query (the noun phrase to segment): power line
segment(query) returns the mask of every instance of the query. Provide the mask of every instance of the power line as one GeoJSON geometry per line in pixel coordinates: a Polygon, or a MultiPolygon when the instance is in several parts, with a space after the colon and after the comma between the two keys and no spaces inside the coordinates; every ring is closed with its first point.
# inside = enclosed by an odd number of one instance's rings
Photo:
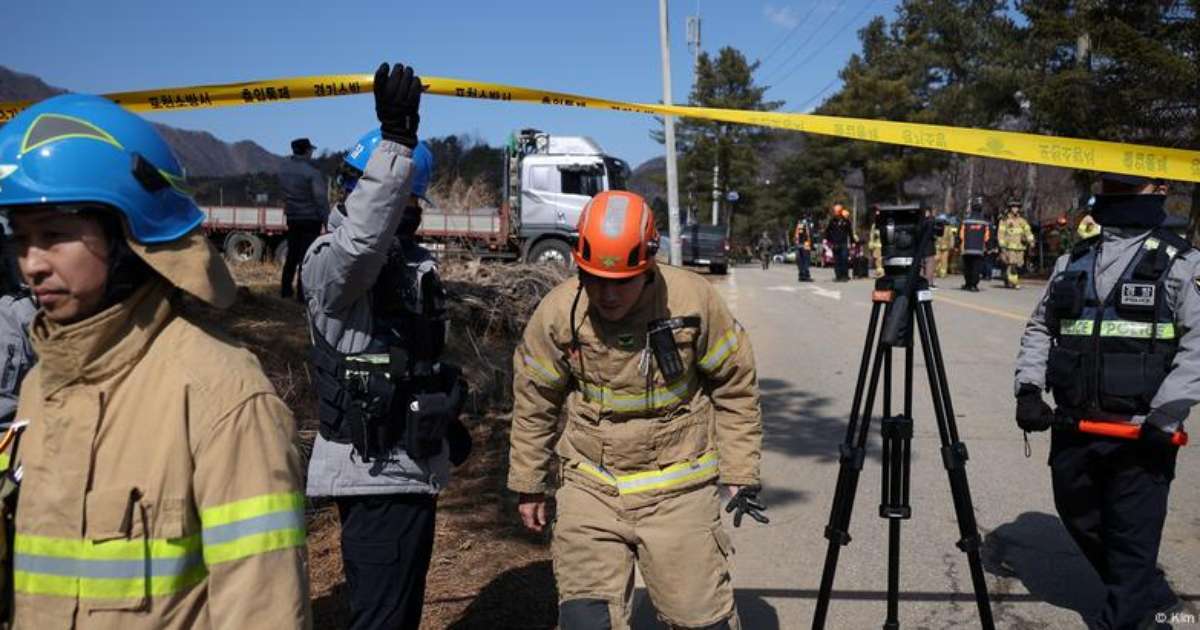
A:
{"type": "Polygon", "coordinates": [[[835,78],[828,83],[819,91],[814,95],[800,104],[795,109],[791,110],[792,112],[801,113],[809,104],[822,96],[838,83],[841,79],[835,76],[835,78]]]}
{"type": "Polygon", "coordinates": [[[761,60],[760,64],[765,65],[770,58],[783,47],[784,44],[794,36],[801,26],[805,25],[820,3],[819,0],[813,2],[808,11],[804,16],[797,21],[796,25],[791,28],[778,42],[766,56],[761,60]]]}
{"type": "Polygon", "coordinates": [[[877,2],[877,0],[868,0],[853,17],[834,33],[832,37],[820,47],[815,50],[787,73],[783,80],[773,85],[781,85],[791,78],[794,74],[813,60],[824,50],[840,37],[844,31],[858,21],[867,10],[877,2]]]}
{"type": "MultiPolygon", "coordinates": [[[[822,30],[836,14],[840,12],[842,8],[845,4],[845,0],[839,0],[838,4],[833,11],[831,11],[816,29],[813,34],[814,36],[822,30]]],[[[813,38],[809,38],[801,43],[781,65],[780,68],[784,68],[798,55],[800,51],[804,50],[813,38]]],[[[772,74],[772,76],[777,76],[778,72],[772,74]]],[[[765,83],[772,83],[770,80],[765,83]]]]}

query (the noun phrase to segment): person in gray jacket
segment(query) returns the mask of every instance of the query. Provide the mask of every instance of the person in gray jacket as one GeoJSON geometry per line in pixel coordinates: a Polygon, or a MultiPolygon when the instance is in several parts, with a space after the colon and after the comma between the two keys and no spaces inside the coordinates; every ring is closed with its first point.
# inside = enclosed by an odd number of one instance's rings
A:
{"type": "Polygon", "coordinates": [[[317,239],[306,255],[302,271],[312,335],[321,424],[309,465],[308,495],[335,497],[341,521],[342,549],[351,609],[350,629],[418,628],[427,572],[432,552],[437,494],[450,482],[449,461],[460,463],[469,451],[469,437],[457,418],[466,392],[457,369],[441,361],[446,332],[445,297],[432,255],[413,240],[421,219],[417,198],[423,194],[432,172],[432,154],[416,137],[421,84],[410,68],[380,65],[373,85],[380,128],[366,135],[348,154],[340,181],[351,192],[330,216],[329,232],[317,239]]]}
{"type": "Polygon", "coordinates": [[[1024,331],[1016,366],[1017,423],[1025,432],[1052,429],[1049,459],[1056,508],[1068,532],[1100,576],[1108,593],[1100,617],[1087,621],[1092,628],[1155,628],[1155,615],[1181,610],[1182,603],[1169,587],[1157,560],[1183,422],[1200,396],[1200,254],[1187,241],[1163,228],[1165,191],[1160,183],[1137,177],[1105,175],[1093,212],[1105,227],[1100,235],[1084,240],[1057,260],[1052,277],[1024,331]],[[1052,391],[1056,410],[1041,399],[1044,389],[1052,391]]]}
{"type": "Polygon", "coordinates": [[[311,160],[315,147],[308,138],[298,138],[291,143],[293,153],[278,177],[284,200],[286,222],[287,253],[282,271],[281,286],[281,296],[287,298],[295,294],[300,301],[304,302],[302,281],[293,294],[297,269],[308,249],[319,235],[329,213],[327,205],[327,192],[324,176],[312,165],[311,160]]]}
{"type": "Polygon", "coordinates": [[[0,374],[0,434],[8,429],[15,416],[21,382],[36,359],[28,338],[28,327],[36,313],[36,306],[32,296],[18,289],[5,291],[0,297],[0,360],[2,364],[0,374]]]}

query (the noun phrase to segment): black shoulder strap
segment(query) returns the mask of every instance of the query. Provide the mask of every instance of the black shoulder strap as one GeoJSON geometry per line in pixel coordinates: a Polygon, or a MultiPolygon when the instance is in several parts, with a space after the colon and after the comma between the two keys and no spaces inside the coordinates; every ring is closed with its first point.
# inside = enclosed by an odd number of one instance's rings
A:
{"type": "Polygon", "coordinates": [[[1160,227],[1155,229],[1151,235],[1169,246],[1174,247],[1177,251],[1176,257],[1192,249],[1192,244],[1186,239],[1180,236],[1174,232],[1160,227]]]}
{"type": "Polygon", "coordinates": [[[1082,240],[1075,244],[1070,253],[1070,260],[1073,261],[1081,257],[1087,253],[1100,243],[1100,236],[1098,235],[1082,240]]]}

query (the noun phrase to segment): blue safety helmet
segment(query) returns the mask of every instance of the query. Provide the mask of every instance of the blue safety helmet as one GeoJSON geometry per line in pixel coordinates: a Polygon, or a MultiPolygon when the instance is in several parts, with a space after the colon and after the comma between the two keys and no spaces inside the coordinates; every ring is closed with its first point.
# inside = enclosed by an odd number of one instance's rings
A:
{"type": "Polygon", "coordinates": [[[203,223],[204,215],[184,188],[185,173],[167,144],[147,121],[104,98],[87,95],[64,95],[53,97],[31,107],[0,128],[0,209],[11,210],[11,206],[96,204],[113,208],[125,217],[132,238],[139,243],[150,244],[176,241],[203,223]]]}
{"type": "MultiPolygon", "coordinates": [[[[344,157],[342,172],[339,177],[343,190],[348,194],[353,190],[366,167],[372,154],[382,140],[380,128],[375,128],[363,135],[344,157]]],[[[422,140],[413,151],[412,159],[414,170],[411,194],[424,198],[431,180],[434,167],[434,158],[429,146],[422,140]]]]}

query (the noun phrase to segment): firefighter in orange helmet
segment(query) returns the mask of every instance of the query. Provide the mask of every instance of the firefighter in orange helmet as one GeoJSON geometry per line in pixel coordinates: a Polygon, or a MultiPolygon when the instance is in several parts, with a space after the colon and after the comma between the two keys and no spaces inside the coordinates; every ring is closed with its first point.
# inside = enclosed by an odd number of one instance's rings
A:
{"type": "Polygon", "coordinates": [[[539,533],[549,523],[545,503],[552,458],[558,456],[561,484],[554,493],[557,506],[552,548],[560,602],[559,624],[564,630],[628,628],[634,566],[637,562],[660,618],[672,628],[740,628],[730,580],[731,541],[720,520],[720,486],[733,497],[726,507],[738,527],[744,514],[766,523],[758,497],[762,426],[754,363],[749,337],[708,282],[689,271],[654,264],[658,236],[651,210],[640,196],[620,190],[598,193],[582,211],[574,255],[580,274],[553,289],[535,310],[514,357],[514,405],[508,486],[520,495],[519,510],[524,526],[539,533]],[[560,416],[567,420],[560,439],[555,440],[560,416]]]}

